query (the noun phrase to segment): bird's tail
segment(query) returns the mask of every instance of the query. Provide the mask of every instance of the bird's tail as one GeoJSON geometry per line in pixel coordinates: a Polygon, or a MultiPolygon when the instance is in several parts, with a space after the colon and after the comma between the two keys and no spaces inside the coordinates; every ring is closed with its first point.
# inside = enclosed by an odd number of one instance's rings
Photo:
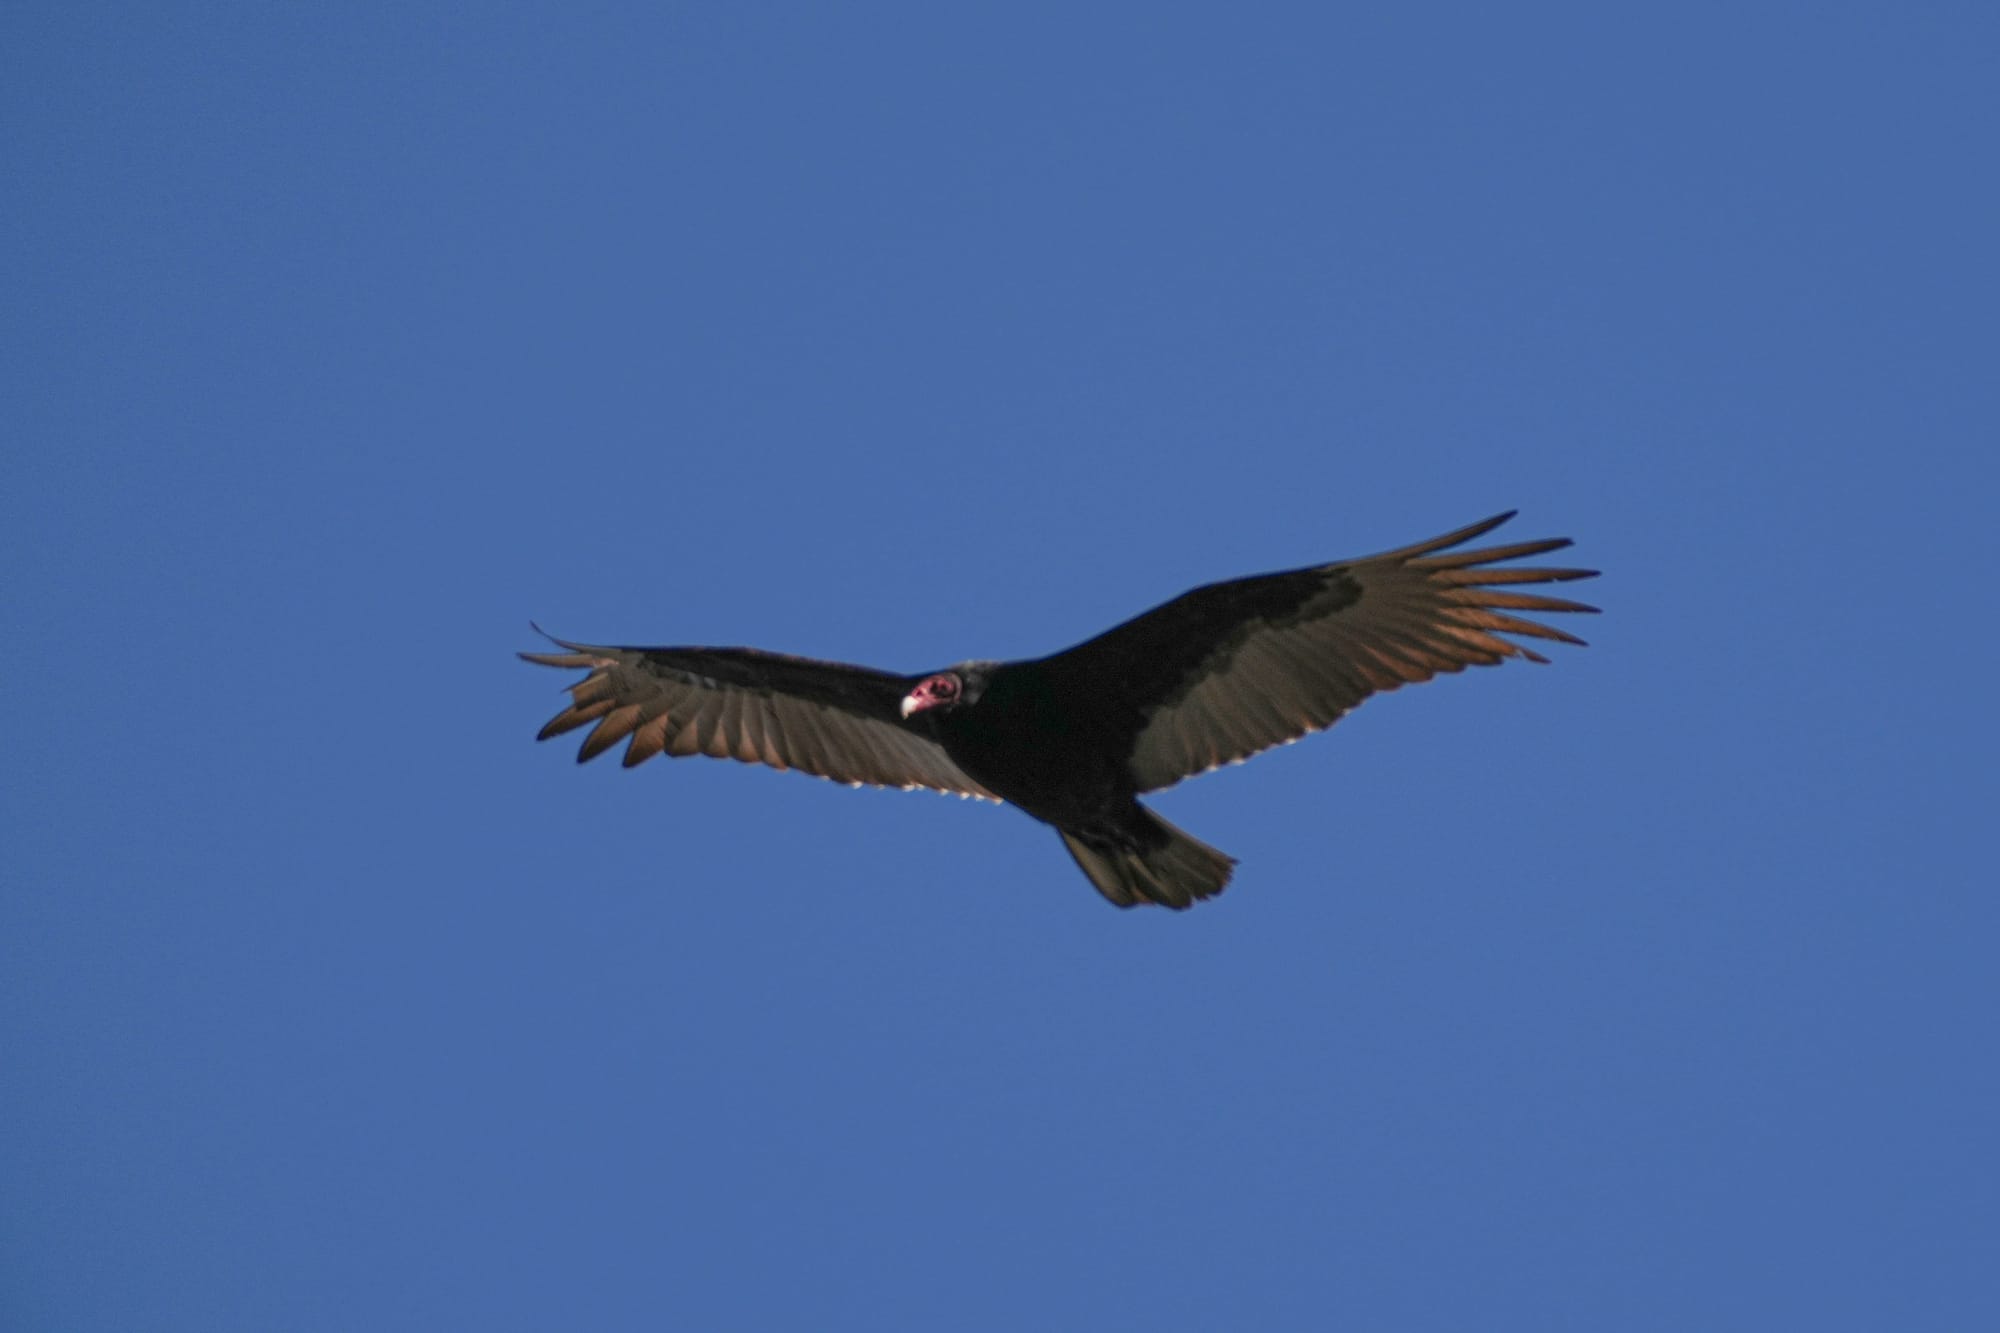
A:
{"type": "Polygon", "coordinates": [[[1236,860],[1195,838],[1142,807],[1135,807],[1141,819],[1111,832],[1097,829],[1058,829],[1065,846],[1095,887],[1112,903],[1123,908],[1150,902],[1178,910],[1219,893],[1229,881],[1236,860]]]}

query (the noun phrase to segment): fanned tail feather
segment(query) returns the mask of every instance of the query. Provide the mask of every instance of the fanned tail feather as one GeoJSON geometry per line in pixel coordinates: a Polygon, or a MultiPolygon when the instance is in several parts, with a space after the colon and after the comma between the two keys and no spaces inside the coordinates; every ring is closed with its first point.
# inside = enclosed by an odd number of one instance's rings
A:
{"type": "Polygon", "coordinates": [[[1132,845],[1131,838],[1108,838],[1094,831],[1058,830],[1066,848],[1095,887],[1113,904],[1125,908],[1148,902],[1180,911],[1220,892],[1228,882],[1237,861],[1141,807],[1140,814],[1151,824],[1141,839],[1147,846],[1132,845]]]}

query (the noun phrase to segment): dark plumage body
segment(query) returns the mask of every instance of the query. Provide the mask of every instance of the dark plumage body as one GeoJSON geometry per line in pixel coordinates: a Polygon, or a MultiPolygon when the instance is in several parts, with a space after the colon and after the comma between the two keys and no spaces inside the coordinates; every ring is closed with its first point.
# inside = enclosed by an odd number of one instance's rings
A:
{"type": "Polygon", "coordinates": [[[1594,611],[1577,602],[1500,587],[1588,578],[1595,571],[1492,565],[1568,546],[1561,538],[1472,551],[1450,551],[1512,517],[1509,513],[1423,543],[1371,557],[1203,586],[1062,653],[1015,663],[976,661],[915,677],[746,649],[604,647],[556,641],[567,652],[521,654],[539,664],[590,669],[572,691],[573,703],[541,731],[544,738],[595,722],[578,755],[585,761],[627,737],[626,766],[658,754],[704,754],[797,769],[851,783],[925,788],[1012,803],[1056,829],[1095,887],[1120,907],[1147,901],[1179,909],[1221,890],[1234,860],[1175,828],[1139,803],[1139,795],[1325,727],[1373,692],[1514,656],[1546,660],[1501,634],[1581,642],[1565,632],[1510,613],[1594,611]]]}

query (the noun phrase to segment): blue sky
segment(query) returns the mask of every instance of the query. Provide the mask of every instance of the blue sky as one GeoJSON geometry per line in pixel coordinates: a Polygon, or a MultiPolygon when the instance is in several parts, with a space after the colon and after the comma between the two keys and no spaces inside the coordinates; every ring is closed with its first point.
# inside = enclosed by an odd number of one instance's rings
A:
{"type": "Polygon", "coordinates": [[[1994,18],[1986,6],[1612,6],[13,6],[1,23],[0,535],[7,636],[0,982],[0,1323],[24,1329],[1079,1328],[1966,1329],[2000,1310],[1992,753],[1996,253],[1994,18]],[[1058,649],[1201,581],[1379,551],[1518,505],[1517,536],[1571,535],[1598,579],[1589,648],[1379,698],[1322,737],[1163,794],[1162,813],[1243,861],[1230,892],[1186,915],[1109,910],[1046,831],[1014,812],[691,759],[627,773],[531,738],[559,701],[555,674],[517,662],[529,621],[600,642],[743,643],[906,670],[1058,649]]]}

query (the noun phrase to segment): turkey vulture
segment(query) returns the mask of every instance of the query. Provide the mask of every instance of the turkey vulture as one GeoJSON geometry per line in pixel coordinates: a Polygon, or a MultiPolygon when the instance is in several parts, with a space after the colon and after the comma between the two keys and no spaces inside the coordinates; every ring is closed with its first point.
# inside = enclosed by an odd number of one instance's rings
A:
{"type": "Polygon", "coordinates": [[[594,723],[577,756],[585,762],[624,740],[628,768],[658,754],[712,756],[793,769],[853,785],[916,787],[1013,804],[1057,830],[1070,854],[1100,893],[1121,908],[1149,902],[1180,910],[1223,890],[1235,861],[1151,813],[1136,797],[1324,728],[1375,692],[1515,656],[1541,663],[1547,659],[1502,634],[1582,644],[1582,640],[1514,612],[1592,612],[1594,606],[1502,587],[1594,577],[1594,570],[1498,565],[1568,547],[1568,538],[1455,551],[1513,517],[1512,511],[1433,539],[1378,555],[1202,586],[1064,652],[1019,662],[974,661],[911,676],[743,648],[597,646],[549,638],[564,651],[520,654],[527,662],[590,672],[569,688],[573,702],[540,730],[542,740],[594,723]]]}

